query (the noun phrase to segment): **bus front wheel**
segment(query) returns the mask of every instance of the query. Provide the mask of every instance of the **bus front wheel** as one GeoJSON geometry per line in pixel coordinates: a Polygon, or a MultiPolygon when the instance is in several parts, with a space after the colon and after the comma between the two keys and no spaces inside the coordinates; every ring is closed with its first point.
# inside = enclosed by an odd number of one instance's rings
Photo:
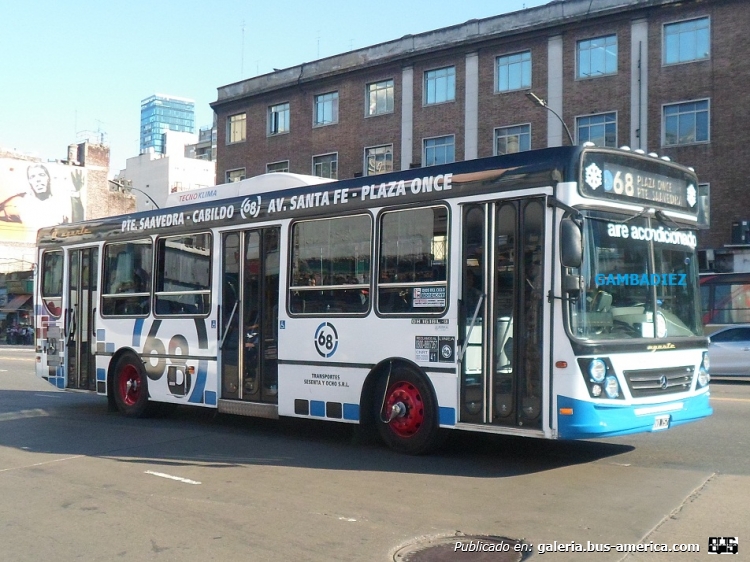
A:
{"type": "Polygon", "coordinates": [[[397,365],[389,375],[381,378],[375,398],[376,422],[381,438],[393,450],[407,454],[416,455],[428,452],[438,444],[439,432],[436,401],[428,384],[423,377],[406,367],[397,365]]]}
{"type": "Polygon", "coordinates": [[[129,417],[141,417],[145,415],[148,404],[148,388],[147,377],[142,364],[137,357],[130,355],[123,355],[116,363],[114,377],[114,397],[118,410],[123,414],[129,417]]]}

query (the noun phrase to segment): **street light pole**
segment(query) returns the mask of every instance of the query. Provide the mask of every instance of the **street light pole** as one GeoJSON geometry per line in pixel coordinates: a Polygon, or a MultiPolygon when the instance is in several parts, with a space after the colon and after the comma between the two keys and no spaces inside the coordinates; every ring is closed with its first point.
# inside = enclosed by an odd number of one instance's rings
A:
{"type": "Polygon", "coordinates": [[[527,98],[537,105],[541,106],[549,111],[560,121],[564,128],[566,132],[571,145],[571,147],[575,145],[572,135],[567,125],[559,114],[549,107],[546,101],[529,90],[526,94],[527,98]]]}
{"type": "Polygon", "coordinates": [[[113,191],[118,191],[124,193],[129,193],[134,190],[144,195],[151,203],[156,209],[160,209],[160,206],[153,200],[149,194],[142,190],[138,188],[132,187],[132,180],[108,180],[110,184],[110,189],[113,191]]]}

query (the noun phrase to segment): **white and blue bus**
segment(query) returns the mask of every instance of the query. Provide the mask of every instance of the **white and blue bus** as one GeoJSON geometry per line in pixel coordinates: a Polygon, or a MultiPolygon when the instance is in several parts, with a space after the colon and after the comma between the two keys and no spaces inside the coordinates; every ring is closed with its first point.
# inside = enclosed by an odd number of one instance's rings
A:
{"type": "Polygon", "coordinates": [[[663,159],[626,150],[586,146],[554,148],[340,181],[281,173],[179,194],[173,207],[43,229],[39,232],[35,314],[37,375],[61,389],[89,390],[105,397],[126,416],[141,416],[177,405],[191,405],[239,415],[307,418],[375,427],[389,447],[409,454],[427,451],[445,429],[564,439],[595,438],[661,430],[710,415],[706,337],[702,331],[695,230],[698,226],[696,178],[692,170],[663,159]]]}

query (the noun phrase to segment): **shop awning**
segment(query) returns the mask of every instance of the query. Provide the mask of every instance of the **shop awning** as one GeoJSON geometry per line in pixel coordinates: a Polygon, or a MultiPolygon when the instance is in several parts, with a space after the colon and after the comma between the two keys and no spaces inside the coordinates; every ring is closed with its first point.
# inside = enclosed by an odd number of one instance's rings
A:
{"type": "Polygon", "coordinates": [[[23,306],[26,302],[30,300],[33,295],[23,295],[17,296],[12,299],[4,306],[0,308],[0,312],[5,313],[14,312],[23,306]]]}

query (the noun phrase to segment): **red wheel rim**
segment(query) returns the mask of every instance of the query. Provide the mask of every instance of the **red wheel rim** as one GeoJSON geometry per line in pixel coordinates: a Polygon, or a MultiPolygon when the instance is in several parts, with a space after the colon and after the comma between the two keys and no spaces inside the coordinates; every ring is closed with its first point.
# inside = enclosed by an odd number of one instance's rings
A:
{"type": "Polygon", "coordinates": [[[142,383],[141,375],[136,367],[132,365],[126,365],[123,369],[119,378],[119,393],[125,405],[132,406],[137,403],[141,393],[142,383]]]}
{"type": "Polygon", "coordinates": [[[420,392],[417,387],[410,383],[401,381],[394,384],[390,387],[386,403],[386,413],[391,412],[393,405],[400,402],[405,406],[406,410],[405,415],[394,418],[389,425],[392,431],[397,435],[404,438],[410,437],[417,433],[424,422],[424,403],[420,392]]]}

